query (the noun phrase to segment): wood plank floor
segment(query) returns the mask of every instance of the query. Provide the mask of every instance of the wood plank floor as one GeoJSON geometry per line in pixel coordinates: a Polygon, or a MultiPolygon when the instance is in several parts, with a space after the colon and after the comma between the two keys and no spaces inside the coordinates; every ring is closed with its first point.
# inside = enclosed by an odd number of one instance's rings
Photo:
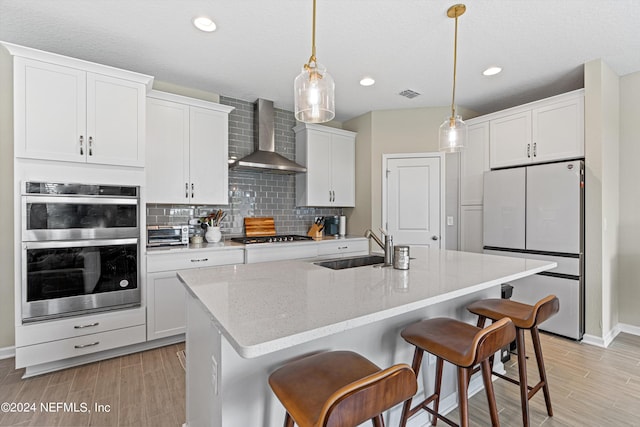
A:
{"type": "Polygon", "coordinates": [[[26,403],[36,403],[36,411],[22,412],[0,412],[0,426],[40,426],[44,427],[63,426],[181,426],[185,420],[185,374],[177,356],[178,351],[185,348],[183,343],[94,363],[22,380],[23,370],[14,370],[14,358],[0,360],[0,402],[26,403]],[[76,408],[56,408],[56,402],[76,403],[76,408]],[[41,409],[41,403],[51,405],[49,412],[41,409]],[[105,405],[102,411],[95,411],[94,404],[105,405]],[[82,402],[92,411],[83,411],[82,402]]]}
{"type": "MultiPolygon", "coordinates": [[[[111,411],[102,413],[44,412],[39,410],[29,413],[0,413],[0,426],[179,426],[185,421],[185,376],[176,354],[185,344],[178,344],[27,379],[21,380],[22,370],[14,370],[13,359],[0,360],[0,402],[61,402],[111,405],[111,411]]],[[[640,337],[620,333],[608,349],[604,349],[543,334],[542,343],[551,391],[554,417],[547,416],[541,391],[530,401],[532,426],[640,426],[640,337]]],[[[505,426],[522,426],[518,388],[502,380],[494,381],[501,424],[505,426]]],[[[477,393],[470,401],[471,425],[484,427],[490,425],[484,393],[477,393]]],[[[505,365],[511,375],[517,374],[517,365],[513,359],[505,365]]],[[[536,370],[531,357],[529,363],[530,381],[534,381],[536,370]]],[[[532,345],[527,338],[527,353],[533,357],[532,345]]],[[[456,410],[451,415],[454,420],[458,416],[456,410]]]]}

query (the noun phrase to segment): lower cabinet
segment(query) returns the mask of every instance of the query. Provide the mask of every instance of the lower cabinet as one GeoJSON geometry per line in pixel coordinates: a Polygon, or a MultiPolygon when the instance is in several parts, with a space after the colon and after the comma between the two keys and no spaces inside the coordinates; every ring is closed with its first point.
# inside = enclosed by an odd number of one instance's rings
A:
{"type": "Polygon", "coordinates": [[[62,319],[17,326],[16,331],[16,355],[15,360],[16,368],[28,367],[103,351],[134,344],[145,342],[145,316],[144,307],[106,312],[92,315],[72,317],[62,319]]]}
{"type": "Polygon", "coordinates": [[[483,205],[462,205],[460,213],[460,241],[459,247],[461,251],[481,253],[483,252],[483,205]]]}
{"type": "Polygon", "coordinates": [[[179,252],[147,253],[147,341],[178,335],[185,333],[186,319],[185,313],[186,299],[186,291],[176,275],[181,270],[244,263],[244,251],[242,247],[220,250],[190,250],[186,252],[179,252]]]}

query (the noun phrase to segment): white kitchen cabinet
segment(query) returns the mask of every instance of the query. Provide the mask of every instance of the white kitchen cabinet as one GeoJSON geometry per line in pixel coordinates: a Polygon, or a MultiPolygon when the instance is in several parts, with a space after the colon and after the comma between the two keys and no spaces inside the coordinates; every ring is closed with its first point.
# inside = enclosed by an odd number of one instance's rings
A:
{"type": "Polygon", "coordinates": [[[94,314],[20,325],[16,327],[16,368],[30,367],[36,365],[52,362],[143,342],[145,341],[145,308],[131,308],[133,309],[118,310],[94,314]]]}
{"type": "Polygon", "coordinates": [[[90,68],[83,68],[84,62],[65,58],[64,65],[55,62],[62,62],[56,54],[53,62],[31,59],[18,56],[14,59],[15,157],[112,165],[144,167],[145,157],[145,104],[146,84],[150,84],[151,77],[91,64],[90,68]]]}
{"type": "Polygon", "coordinates": [[[469,120],[467,147],[460,153],[461,164],[460,169],[460,205],[481,205],[483,202],[483,178],[484,172],[489,170],[489,121],[476,122],[469,120]]]}
{"type": "Polygon", "coordinates": [[[307,168],[307,172],[296,174],[296,206],[355,207],[355,141],[356,133],[319,125],[304,124],[295,127],[296,139],[296,161],[307,168]]]}
{"type": "Polygon", "coordinates": [[[156,91],[152,91],[147,99],[147,162],[145,170],[147,181],[147,201],[154,203],[207,204],[224,205],[228,204],[228,116],[233,107],[156,91]]]}
{"type": "Polygon", "coordinates": [[[185,310],[186,302],[186,291],[177,277],[177,272],[181,270],[235,264],[240,264],[244,262],[244,249],[240,246],[236,248],[231,248],[207,250],[168,250],[160,253],[156,251],[147,254],[147,341],[178,335],[185,332],[186,316],[185,310]]]}
{"type": "Polygon", "coordinates": [[[467,205],[465,206],[461,206],[460,215],[460,240],[459,247],[461,251],[481,253],[483,252],[483,205],[467,205]]]}
{"type": "Polygon", "coordinates": [[[584,98],[583,91],[579,90],[515,108],[492,114],[490,121],[490,168],[496,168],[584,157],[584,98]]]}

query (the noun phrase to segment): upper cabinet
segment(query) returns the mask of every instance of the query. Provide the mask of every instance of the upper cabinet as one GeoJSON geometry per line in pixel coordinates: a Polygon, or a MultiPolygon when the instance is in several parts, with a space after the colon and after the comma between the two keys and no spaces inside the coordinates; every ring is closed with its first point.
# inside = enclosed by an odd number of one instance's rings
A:
{"type": "Polygon", "coordinates": [[[534,163],[584,157],[584,98],[583,91],[579,90],[515,108],[492,114],[490,121],[490,168],[497,168],[534,163]]]}
{"type": "Polygon", "coordinates": [[[208,204],[223,205],[228,204],[228,115],[234,108],[219,104],[151,90],[147,100],[147,159],[145,171],[147,186],[147,202],[155,203],[198,204],[208,204]]]}
{"type": "Polygon", "coordinates": [[[296,206],[339,207],[355,207],[355,141],[356,133],[320,125],[304,124],[295,127],[296,139],[296,161],[307,168],[307,172],[296,174],[296,206]]]}
{"type": "Polygon", "coordinates": [[[461,160],[460,173],[460,205],[481,205],[483,202],[483,176],[484,172],[489,170],[489,121],[477,122],[473,119],[468,121],[468,140],[465,149],[461,151],[460,156],[461,160]]]}
{"type": "Polygon", "coordinates": [[[9,44],[4,44],[14,57],[15,157],[100,164],[143,167],[145,160],[145,95],[152,82],[152,77],[9,44]]]}

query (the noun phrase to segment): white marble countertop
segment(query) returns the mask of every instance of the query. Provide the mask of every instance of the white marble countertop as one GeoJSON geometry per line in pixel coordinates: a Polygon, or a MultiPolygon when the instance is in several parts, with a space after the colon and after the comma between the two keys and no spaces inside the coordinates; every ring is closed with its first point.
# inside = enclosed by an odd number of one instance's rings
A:
{"type": "Polygon", "coordinates": [[[399,270],[369,266],[340,270],[333,270],[319,266],[308,260],[286,261],[216,267],[181,271],[178,276],[190,293],[201,301],[218,327],[241,357],[252,358],[425,307],[556,267],[556,263],[552,262],[424,248],[412,248],[410,270],[399,270]]]}

